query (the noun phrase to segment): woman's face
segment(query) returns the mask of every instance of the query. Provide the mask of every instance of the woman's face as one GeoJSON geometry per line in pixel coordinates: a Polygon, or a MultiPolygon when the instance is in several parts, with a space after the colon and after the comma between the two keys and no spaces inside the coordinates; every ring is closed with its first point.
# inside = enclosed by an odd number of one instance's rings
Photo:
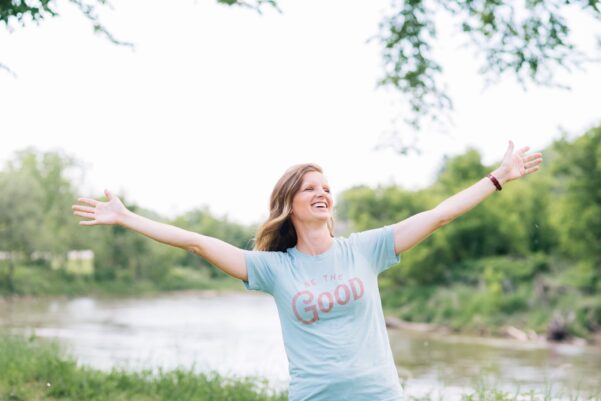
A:
{"type": "Polygon", "coordinates": [[[322,173],[316,171],[306,172],[303,177],[303,181],[299,191],[293,196],[292,211],[293,219],[295,218],[300,221],[306,222],[315,221],[322,221],[327,222],[331,216],[333,208],[333,199],[327,181],[322,173]]]}

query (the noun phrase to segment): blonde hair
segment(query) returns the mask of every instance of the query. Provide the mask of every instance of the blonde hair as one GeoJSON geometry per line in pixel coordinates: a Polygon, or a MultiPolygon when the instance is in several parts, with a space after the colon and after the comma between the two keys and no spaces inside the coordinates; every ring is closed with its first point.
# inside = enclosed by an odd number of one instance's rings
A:
{"type": "MultiPolygon", "coordinates": [[[[272,192],[270,200],[270,214],[266,222],[259,226],[255,240],[254,250],[261,251],[283,251],[296,245],[297,243],[297,235],[291,219],[292,205],[294,196],[299,190],[302,184],[302,180],[305,173],[313,171],[324,173],[321,167],[312,163],[294,165],[288,169],[277,182],[272,192]]],[[[331,216],[327,224],[331,236],[334,237],[334,221],[331,216]]]]}

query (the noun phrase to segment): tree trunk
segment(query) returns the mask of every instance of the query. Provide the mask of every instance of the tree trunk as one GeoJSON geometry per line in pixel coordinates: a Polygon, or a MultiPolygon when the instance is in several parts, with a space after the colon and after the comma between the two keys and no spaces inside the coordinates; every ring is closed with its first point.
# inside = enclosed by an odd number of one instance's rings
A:
{"type": "Polygon", "coordinates": [[[8,266],[7,283],[7,287],[10,294],[12,294],[15,292],[14,281],[13,279],[14,275],[14,268],[15,270],[14,262],[12,258],[12,255],[9,255],[8,261],[9,265],[8,266]]]}

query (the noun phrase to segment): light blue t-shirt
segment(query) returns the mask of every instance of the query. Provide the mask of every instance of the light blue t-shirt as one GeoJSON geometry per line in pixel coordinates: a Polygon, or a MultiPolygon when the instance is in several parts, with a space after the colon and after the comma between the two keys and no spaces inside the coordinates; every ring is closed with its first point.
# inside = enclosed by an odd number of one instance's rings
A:
{"type": "Polygon", "coordinates": [[[281,252],[245,251],[248,280],[243,282],[246,288],[271,294],[275,300],[281,324],[283,338],[289,365],[290,379],[288,401],[401,401],[403,396],[385,325],[377,279],[378,274],[400,261],[400,255],[395,255],[393,226],[379,228],[352,234],[347,238],[335,238],[331,247],[324,253],[314,256],[303,254],[294,247],[281,252]]]}

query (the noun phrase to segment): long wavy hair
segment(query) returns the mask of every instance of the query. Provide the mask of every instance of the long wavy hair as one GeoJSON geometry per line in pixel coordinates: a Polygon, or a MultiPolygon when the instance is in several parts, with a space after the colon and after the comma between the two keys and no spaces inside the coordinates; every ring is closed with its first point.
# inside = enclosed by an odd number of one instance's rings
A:
{"type": "MultiPolygon", "coordinates": [[[[255,239],[254,250],[263,251],[283,251],[296,245],[297,243],[297,235],[291,219],[292,205],[294,196],[300,189],[304,174],[313,171],[324,173],[321,167],[312,163],[294,165],[288,169],[277,182],[272,192],[270,200],[270,214],[266,222],[259,226],[255,239]]],[[[334,238],[334,221],[331,216],[327,223],[330,234],[334,238]]]]}

